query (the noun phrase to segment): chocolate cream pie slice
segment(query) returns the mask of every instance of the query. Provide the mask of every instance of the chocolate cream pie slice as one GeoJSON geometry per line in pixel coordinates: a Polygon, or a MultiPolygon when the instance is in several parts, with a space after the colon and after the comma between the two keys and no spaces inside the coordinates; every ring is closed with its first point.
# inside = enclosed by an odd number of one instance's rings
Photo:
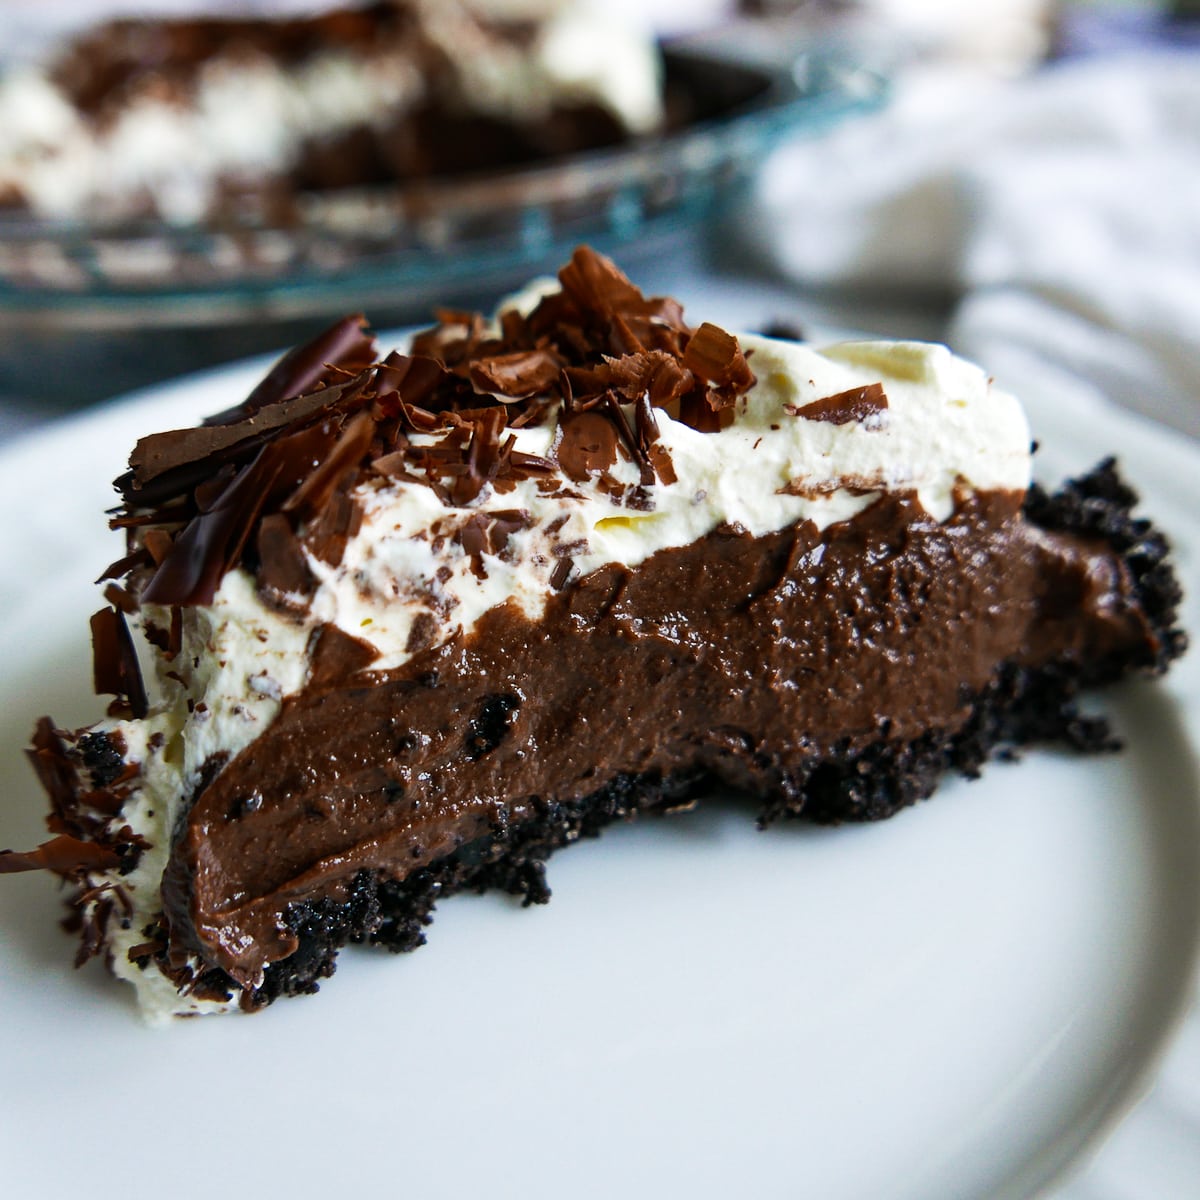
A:
{"type": "Polygon", "coordinates": [[[0,870],[50,869],[70,881],[80,960],[101,954],[152,1015],[258,1009],[281,996],[315,991],[347,941],[407,951],[421,944],[436,901],[458,890],[500,888],[538,904],[549,897],[543,866],[549,853],[624,818],[685,808],[718,788],[743,794],[763,825],[794,816],[829,822],[881,819],[929,794],[948,770],[972,777],[995,749],[1054,739],[1089,752],[1113,746],[1106,724],[1076,710],[1078,689],[1136,672],[1160,674],[1186,645],[1175,619],[1179,593],[1162,536],[1130,511],[1135,499],[1108,461],[1052,496],[1030,482],[1030,434],[1019,403],[942,346],[878,341],[814,347],[687,325],[675,300],[646,298],[607,259],[581,248],[557,278],[504,307],[495,320],[447,310],[405,349],[382,355],[357,316],[283,358],[244,402],[193,428],[143,437],[117,485],[126,553],[105,572],[108,606],[92,618],[97,691],[116,696],[105,720],[73,732],[39,721],[30,758],[50,797],[52,839],[35,851],[0,855],[0,870]],[[153,664],[154,687],[144,686],[138,658],[153,664]]]}

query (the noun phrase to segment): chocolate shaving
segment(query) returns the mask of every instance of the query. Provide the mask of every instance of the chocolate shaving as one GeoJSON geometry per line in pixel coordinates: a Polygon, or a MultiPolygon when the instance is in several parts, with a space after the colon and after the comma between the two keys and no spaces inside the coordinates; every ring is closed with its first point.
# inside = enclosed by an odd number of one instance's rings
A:
{"type": "Polygon", "coordinates": [[[605,392],[604,397],[608,407],[610,417],[620,434],[624,444],[641,469],[640,482],[644,487],[655,483],[655,476],[648,457],[640,440],[635,434],[616,396],[611,392],[605,392]]]}
{"type": "Polygon", "coordinates": [[[403,406],[420,410],[433,425],[422,428],[424,421],[413,427],[428,433],[439,426],[435,414],[453,406],[454,397],[470,391],[443,363],[434,358],[420,355],[404,356],[394,353],[389,356],[379,374],[381,386],[396,393],[403,406]]]}
{"type": "Polygon", "coordinates": [[[308,595],[313,588],[315,581],[299,542],[287,518],[282,513],[268,514],[259,525],[256,542],[258,561],[257,582],[260,595],[274,607],[288,607],[290,597],[308,595]]]}
{"type": "Polygon", "coordinates": [[[438,626],[438,621],[432,613],[423,610],[414,617],[406,643],[406,652],[412,656],[428,648],[433,644],[438,626]]]}
{"type": "Polygon", "coordinates": [[[312,514],[320,511],[327,503],[344,475],[355,468],[362,459],[374,436],[375,423],[367,412],[361,412],[349,421],[334,444],[282,505],[282,513],[312,514]]]}
{"type": "Polygon", "coordinates": [[[182,611],[181,606],[175,605],[171,607],[171,620],[168,644],[165,654],[168,660],[173,660],[182,647],[183,626],[182,611]]]}
{"type": "Polygon", "coordinates": [[[81,785],[78,772],[50,718],[42,716],[37,723],[31,746],[26,752],[40,783],[50,799],[51,809],[49,822],[52,832],[69,832],[80,837],[89,831],[87,825],[79,820],[77,798],[81,785]]]}
{"type": "Polygon", "coordinates": [[[710,402],[707,392],[692,391],[680,399],[679,418],[681,422],[702,433],[717,433],[722,428],[720,411],[710,402]]]}
{"type": "Polygon", "coordinates": [[[341,560],[346,543],[356,535],[361,526],[362,512],[358,505],[348,493],[340,491],[333,495],[314,521],[310,523],[302,543],[314,556],[330,565],[335,565],[341,560]]]}
{"type": "Polygon", "coordinates": [[[483,553],[502,556],[512,533],[531,527],[532,519],[527,510],[493,510],[474,513],[462,526],[455,536],[471,560],[471,570],[478,578],[487,578],[487,573],[482,558],[483,553]]]}
{"type": "Polygon", "coordinates": [[[574,569],[574,561],[568,556],[559,558],[550,576],[550,586],[556,590],[562,590],[566,585],[574,569]]]}
{"type": "Polygon", "coordinates": [[[146,530],[143,539],[143,544],[153,562],[156,566],[161,564],[170,553],[173,542],[172,535],[161,529],[151,528],[146,530]]]}
{"type": "Polygon", "coordinates": [[[557,383],[562,364],[557,355],[545,347],[484,358],[470,365],[470,379],[481,390],[497,393],[507,397],[524,398],[550,389],[557,383]]]}
{"type": "Polygon", "coordinates": [[[406,450],[398,450],[373,460],[370,464],[370,469],[377,474],[389,478],[416,481],[417,477],[413,475],[409,469],[410,456],[406,450]]]}
{"type": "Polygon", "coordinates": [[[809,499],[818,499],[843,490],[852,495],[859,496],[886,489],[886,482],[882,477],[846,476],[837,478],[816,480],[800,479],[793,479],[777,490],[777,494],[783,494],[809,499]]]}
{"type": "Polygon", "coordinates": [[[138,611],[138,602],[132,594],[118,584],[110,582],[105,587],[103,593],[104,597],[112,606],[128,616],[138,611]]]}
{"type": "Polygon", "coordinates": [[[131,572],[150,563],[151,559],[148,551],[143,548],[139,548],[110,564],[101,574],[95,582],[99,583],[108,580],[124,578],[131,572]]]}
{"type": "Polygon", "coordinates": [[[682,366],[715,388],[717,394],[713,402],[715,408],[725,408],[754,384],[755,378],[736,338],[711,323],[703,323],[689,341],[682,360],[682,366]]]}
{"type": "Polygon", "coordinates": [[[624,311],[641,314],[645,308],[645,302],[641,292],[606,258],[582,247],[575,251],[570,262],[559,273],[559,279],[564,293],[586,312],[608,315],[610,320],[624,311]]]}
{"type": "Polygon", "coordinates": [[[466,470],[458,475],[451,489],[451,496],[454,503],[462,507],[476,499],[487,483],[496,477],[500,460],[500,434],[506,422],[506,417],[502,407],[484,411],[470,422],[471,434],[463,461],[466,470]]]}
{"type": "Polygon", "coordinates": [[[649,447],[648,452],[652,465],[659,479],[666,485],[671,485],[677,482],[677,475],[668,451],[661,443],[655,443],[649,447]]]}
{"type": "Polygon", "coordinates": [[[341,681],[367,668],[379,655],[374,647],[346,633],[335,625],[327,624],[320,627],[313,636],[312,659],[309,687],[319,687],[334,680],[341,681]]]}
{"type": "Polygon", "coordinates": [[[132,714],[138,720],[148,713],[148,701],[134,645],[124,615],[119,609],[110,607],[97,612],[91,619],[94,689],[98,695],[110,694],[127,700],[132,714]]]}
{"type": "Polygon", "coordinates": [[[854,422],[862,424],[869,429],[878,427],[880,415],[888,409],[888,401],[881,383],[874,383],[828,396],[800,407],[786,405],[788,412],[805,419],[842,425],[854,422]]]}
{"type": "Polygon", "coordinates": [[[94,842],[84,841],[66,834],[61,834],[30,852],[0,851],[0,874],[40,870],[50,870],[65,877],[79,878],[88,870],[110,870],[120,865],[121,857],[111,848],[94,842]]]}
{"type": "Polygon", "coordinates": [[[644,452],[648,452],[651,446],[657,441],[660,432],[657,421],[653,414],[653,410],[649,393],[643,393],[635,400],[635,411],[636,429],[638,445],[644,452]]]}
{"type": "Polygon", "coordinates": [[[140,439],[130,457],[130,471],[115,484],[130,504],[154,504],[187,491],[211,477],[213,469],[238,456],[244,458],[252,454],[274,433],[335,409],[341,401],[354,400],[356,391],[362,391],[362,380],[358,380],[269,405],[235,424],[226,424],[165,432],[140,439]]]}
{"type": "Polygon", "coordinates": [[[268,406],[298,396],[335,381],[332,377],[338,369],[356,373],[374,360],[375,340],[367,331],[367,321],[361,313],[343,318],[309,342],[286,353],[272,368],[241,405],[205,419],[204,425],[208,427],[240,423],[268,406]]]}
{"type": "Polygon", "coordinates": [[[616,464],[619,430],[607,415],[597,411],[584,411],[562,419],[554,451],[558,464],[566,476],[576,482],[582,482],[616,464]]]}
{"type": "Polygon", "coordinates": [[[515,450],[511,450],[508,454],[507,459],[509,468],[512,473],[521,475],[551,473],[555,471],[555,464],[551,459],[515,450]]]}
{"type": "MultiPolygon", "coordinates": [[[[81,803],[109,817],[114,816],[121,811],[128,794],[127,789],[101,788],[95,790],[83,792],[79,796],[81,803]]],[[[136,767],[132,772],[136,776],[136,767]]]]}

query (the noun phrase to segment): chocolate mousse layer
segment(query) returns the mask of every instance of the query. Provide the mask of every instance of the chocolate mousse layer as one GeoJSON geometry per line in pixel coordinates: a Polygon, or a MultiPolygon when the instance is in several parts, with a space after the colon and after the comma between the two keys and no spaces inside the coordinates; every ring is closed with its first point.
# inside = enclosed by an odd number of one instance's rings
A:
{"type": "MultiPolygon", "coordinates": [[[[805,522],[759,538],[725,527],[691,545],[659,552],[638,567],[605,566],[556,594],[536,621],[509,604],[486,614],[471,631],[388,672],[371,672],[366,648],[326,626],[309,688],[287,700],[273,725],[228,764],[218,764],[178,830],[163,887],[166,928],[155,953],[165,970],[186,973],[198,957],[218,991],[222,975],[244,988],[250,1006],[279,990],[305,990],[332,965],[304,941],[314,912],[326,937],[388,940],[384,896],[423,892],[421,920],[440,889],[429,881],[497,882],[496,862],[535,860],[585,829],[588,804],[608,806],[591,824],[642,809],[675,807],[718,784],[751,794],[773,815],[810,812],[821,819],[878,817],[926,794],[949,766],[972,771],[996,739],[1068,734],[1075,684],[1103,680],[1131,666],[1155,667],[1179,648],[1165,645],[1126,549],[1132,537],[1056,519],[1063,509],[1044,503],[1045,528],[1022,519],[1019,494],[993,491],[961,499],[953,518],[939,524],[908,494],[885,496],[852,519],[819,531],[805,522]],[[1052,693],[1034,730],[1000,722],[981,735],[981,697],[1000,713],[997,688],[1028,692],[1032,680],[1052,693]],[[828,769],[852,778],[856,763],[875,763],[870,803],[853,785],[829,790],[828,769]],[[520,857],[521,829],[542,830],[570,811],[582,815],[520,857]],[[946,749],[970,729],[980,748],[957,757],[946,749]]],[[[500,880],[541,900],[535,872],[500,880]]],[[[403,949],[421,939],[410,927],[389,939],[403,949]]]]}

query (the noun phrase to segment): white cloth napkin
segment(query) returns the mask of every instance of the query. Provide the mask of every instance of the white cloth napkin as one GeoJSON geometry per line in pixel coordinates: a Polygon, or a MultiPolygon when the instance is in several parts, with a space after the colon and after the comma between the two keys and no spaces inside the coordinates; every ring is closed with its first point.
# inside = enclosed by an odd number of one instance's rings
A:
{"type": "Polygon", "coordinates": [[[1200,437],[1200,57],[1180,52],[1069,62],[1008,83],[938,75],[905,84],[887,111],[840,128],[823,140],[790,144],[775,156],[764,173],[749,220],[739,222],[761,259],[800,284],[888,292],[950,292],[958,299],[948,338],[956,348],[984,363],[997,377],[1044,378],[1048,389],[1107,397],[1200,437]]]}

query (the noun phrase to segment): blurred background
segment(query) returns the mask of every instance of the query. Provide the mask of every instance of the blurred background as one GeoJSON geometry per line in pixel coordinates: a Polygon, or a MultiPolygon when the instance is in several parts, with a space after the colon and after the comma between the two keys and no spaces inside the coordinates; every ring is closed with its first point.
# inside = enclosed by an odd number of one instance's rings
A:
{"type": "Polygon", "coordinates": [[[548,0],[423,0],[340,14],[327,2],[0,3],[0,438],[181,373],[284,347],[347,311],[366,310],[378,329],[427,321],[435,304],[486,309],[529,276],[554,270],[580,240],[602,247],[647,291],[677,293],[695,316],[746,328],[785,328],[818,338],[845,330],[946,340],[999,374],[1041,371],[1078,394],[1135,408],[1194,436],[1200,433],[1200,3],[1033,0],[548,0]]]}

